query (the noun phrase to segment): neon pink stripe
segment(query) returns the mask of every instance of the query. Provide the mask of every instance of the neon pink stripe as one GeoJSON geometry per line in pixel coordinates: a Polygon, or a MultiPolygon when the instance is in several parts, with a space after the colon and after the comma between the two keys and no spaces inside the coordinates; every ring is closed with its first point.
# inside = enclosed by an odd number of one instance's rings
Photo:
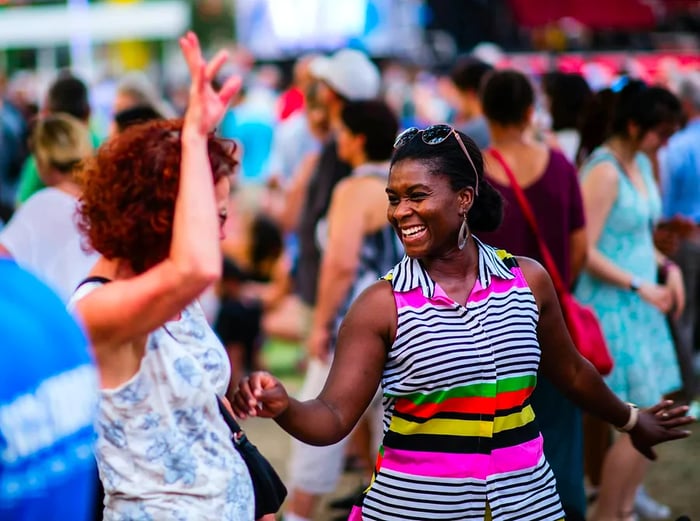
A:
{"type": "Polygon", "coordinates": [[[538,435],[536,439],[511,447],[493,450],[491,454],[461,454],[411,451],[394,449],[385,447],[382,467],[402,473],[423,476],[447,478],[472,478],[484,480],[489,476],[535,467],[539,462],[543,453],[542,437],[538,435]]]}
{"type": "Polygon", "coordinates": [[[526,281],[519,268],[514,268],[510,271],[517,277],[514,279],[501,279],[496,277],[492,277],[490,286],[488,288],[488,292],[484,292],[474,291],[469,295],[468,302],[478,302],[486,298],[493,293],[506,293],[515,288],[527,288],[528,286],[526,281]]]}
{"type": "Polygon", "coordinates": [[[407,292],[394,292],[395,301],[398,309],[405,307],[410,307],[417,308],[426,304],[427,300],[423,294],[421,288],[417,287],[407,292]]]}
{"type": "Polygon", "coordinates": [[[353,506],[353,507],[350,513],[347,521],[362,521],[362,512],[360,507],[358,506],[353,506]]]}

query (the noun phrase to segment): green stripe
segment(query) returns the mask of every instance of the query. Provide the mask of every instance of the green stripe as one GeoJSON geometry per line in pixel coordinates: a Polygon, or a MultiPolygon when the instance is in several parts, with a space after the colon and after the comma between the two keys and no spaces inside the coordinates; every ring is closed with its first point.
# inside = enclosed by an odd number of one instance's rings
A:
{"type": "Polygon", "coordinates": [[[455,398],[478,397],[491,397],[496,395],[496,388],[498,387],[499,392],[508,392],[517,391],[535,386],[537,380],[536,375],[528,375],[526,376],[516,377],[499,380],[498,383],[485,383],[475,384],[437,391],[430,393],[416,393],[408,395],[394,396],[386,393],[386,396],[403,399],[407,399],[417,405],[432,403],[440,403],[448,399],[455,398]]]}

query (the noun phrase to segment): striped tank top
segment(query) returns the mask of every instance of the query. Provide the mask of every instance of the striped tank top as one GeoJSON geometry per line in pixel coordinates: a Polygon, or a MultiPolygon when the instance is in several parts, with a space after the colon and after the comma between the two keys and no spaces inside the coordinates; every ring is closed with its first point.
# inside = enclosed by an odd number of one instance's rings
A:
{"type": "Polygon", "coordinates": [[[479,251],[478,278],[465,306],[455,303],[430,277],[418,260],[405,257],[384,278],[392,283],[398,318],[396,337],[388,356],[382,379],[384,402],[384,437],[371,485],[349,518],[353,520],[417,520],[484,521],[488,504],[492,520],[558,520],[564,517],[552,473],[543,453],[543,444],[529,399],[536,383],[540,352],[537,336],[538,307],[514,256],[476,241],[479,251]]]}

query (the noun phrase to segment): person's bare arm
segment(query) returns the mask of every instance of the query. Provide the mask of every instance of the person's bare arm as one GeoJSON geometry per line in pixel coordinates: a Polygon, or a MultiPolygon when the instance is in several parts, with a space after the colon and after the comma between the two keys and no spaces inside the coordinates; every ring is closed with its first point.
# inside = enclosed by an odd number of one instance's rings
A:
{"type": "MultiPolygon", "coordinates": [[[[608,162],[602,162],[592,168],[582,184],[582,192],[587,223],[588,237],[588,256],[586,266],[586,270],[595,277],[609,284],[625,289],[630,288],[634,276],[618,266],[597,249],[597,245],[606,222],[618,196],[619,186],[619,175],[613,165],[608,162]]],[[[643,281],[638,291],[641,297],[665,313],[669,311],[672,305],[672,296],[668,290],[650,281],[643,281]]]]}
{"type": "Polygon", "coordinates": [[[220,53],[208,64],[203,60],[196,37],[191,33],[181,40],[181,46],[192,75],[189,105],[182,132],[182,153],[180,182],[175,207],[172,242],[168,258],[142,274],[126,280],[115,281],[94,290],[76,303],[76,311],[84,324],[95,349],[99,363],[101,349],[110,349],[142,335],[148,334],[178,313],[221,275],[221,261],[218,220],[211,169],[207,149],[207,135],[219,120],[234,93],[238,90],[240,83],[238,78],[229,79],[218,93],[212,89],[211,80],[227,58],[227,53],[220,53]]]}
{"type": "Polygon", "coordinates": [[[571,288],[585,266],[588,253],[588,235],[585,227],[575,230],[570,233],[570,280],[567,282],[571,288]]]}
{"type": "MultiPolygon", "coordinates": [[[[630,408],[609,389],[596,369],[578,353],[568,332],[554,287],[548,274],[542,266],[532,259],[519,257],[518,262],[538,305],[539,315],[537,334],[541,350],[541,369],[547,378],[575,403],[585,410],[617,427],[625,425],[630,417],[630,408]]],[[[670,404],[663,405],[657,404],[659,415],[654,412],[645,411],[641,413],[639,423],[630,433],[636,447],[648,457],[653,458],[654,454],[650,447],[661,442],[686,437],[690,433],[676,428],[690,423],[694,420],[684,416],[687,411],[684,407],[669,409],[670,404]]]]}
{"type": "Polygon", "coordinates": [[[242,380],[233,402],[234,411],[239,417],[256,416],[274,418],[283,429],[299,440],[312,445],[328,445],[339,441],[349,433],[369,404],[380,382],[389,347],[394,340],[396,325],[396,309],[390,284],[380,280],[361,294],[352,306],[340,328],[335,357],[326,384],[317,398],[303,402],[290,398],[279,381],[267,373],[255,373],[248,379],[242,380]]]}
{"type": "Polygon", "coordinates": [[[310,152],[302,160],[293,175],[288,189],[285,195],[283,208],[278,221],[285,232],[292,232],[296,230],[299,224],[302,208],[306,201],[306,196],[310,180],[318,163],[319,156],[319,152],[310,152]]]}
{"type": "Polygon", "coordinates": [[[322,255],[317,292],[308,347],[310,355],[323,359],[327,354],[330,330],[341,306],[347,297],[358,269],[363,238],[367,230],[369,209],[373,199],[367,197],[362,186],[365,180],[349,178],[342,181],[335,187],[327,215],[328,229],[327,243],[322,255]]]}

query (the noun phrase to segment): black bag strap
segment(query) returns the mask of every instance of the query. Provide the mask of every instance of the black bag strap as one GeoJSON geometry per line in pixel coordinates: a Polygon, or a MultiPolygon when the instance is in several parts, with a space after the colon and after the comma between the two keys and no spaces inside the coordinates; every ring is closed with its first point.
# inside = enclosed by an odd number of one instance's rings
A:
{"type": "Polygon", "coordinates": [[[234,435],[237,435],[242,432],[242,430],[239,425],[231,414],[228,410],[224,405],[220,397],[216,395],[219,410],[224,420],[234,435]]]}
{"type": "Polygon", "coordinates": [[[76,288],[76,290],[82,286],[86,284],[95,282],[98,283],[105,284],[111,282],[111,279],[105,278],[107,277],[97,276],[89,276],[80,282],[76,288]]]}

